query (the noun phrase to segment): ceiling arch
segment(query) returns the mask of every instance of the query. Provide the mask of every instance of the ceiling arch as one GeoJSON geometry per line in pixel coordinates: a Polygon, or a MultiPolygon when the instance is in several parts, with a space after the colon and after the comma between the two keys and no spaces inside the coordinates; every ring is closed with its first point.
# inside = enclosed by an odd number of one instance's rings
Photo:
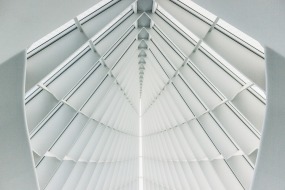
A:
{"type": "Polygon", "coordinates": [[[139,1],[126,0],[122,1],[102,1],[91,9],[72,20],[63,27],[28,50],[26,92],[25,104],[29,130],[29,135],[34,157],[40,189],[138,189],[139,179],[139,138],[142,138],[143,183],[145,189],[250,189],[256,157],[258,151],[265,109],[265,71],[263,49],[243,34],[232,29],[230,25],[195,4],[182,1],[139,1]],[[138,131],[140,118],[142,123],[142,133],[138,131]]]}

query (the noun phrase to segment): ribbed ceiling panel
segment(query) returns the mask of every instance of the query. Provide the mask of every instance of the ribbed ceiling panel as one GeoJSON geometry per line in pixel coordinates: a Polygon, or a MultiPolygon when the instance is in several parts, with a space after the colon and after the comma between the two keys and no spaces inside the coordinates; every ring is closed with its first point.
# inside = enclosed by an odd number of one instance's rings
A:
{"type": "Polygon", "coordinates": [[[28,52],[27,80],[26,85],[26,110],[31,142],[40,189],[85,189],[106,190],[125,189],[133,190],[139,188],[139,177],[143,179],[144,190],[161,189],[184,190],[195,189],[250,189],[256,157],[258,151],[265,109],[265,96],[264,53],[230,29],[228,24],[194,4],[182,0],[174,1],[157,0],[150,11],[150,1],[145,4],[140,0],[139,4],[131,0],[117,1],[103,0],[85,13],[70,21],[68,26],[28,52]],[[143,176],[139,176],[139,142],[140,137],[142,141],[142,152],[143,176]],[[142,129],[140,134],[140,119],[142,129]]]}

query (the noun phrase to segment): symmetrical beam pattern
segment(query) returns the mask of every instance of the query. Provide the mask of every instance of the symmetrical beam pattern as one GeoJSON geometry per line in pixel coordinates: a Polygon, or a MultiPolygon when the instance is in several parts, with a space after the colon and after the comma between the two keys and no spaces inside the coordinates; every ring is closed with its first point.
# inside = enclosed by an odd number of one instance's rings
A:
{"type": "Polygon", "coordinates": [[[265,111],[265,70],[263,50],[246,39],[222,20],[194,4],[187,1],[162,0],[152,1],[114,0],[104,0],[89,10],[70,21],[54,35],[38,46],[34,46],[28,53],[26,91],[25,105],[31,144],[39,183],[41,189],[58,189],[133,190],[139,188],[139,169],[143,169],[143,185],[146,190],[158,189],[177,190],[202,189],[250,189],[265,111]],[[139,168],[139,125],[140,111],[142,123],[142,152],[143,168],[139,168]]]}

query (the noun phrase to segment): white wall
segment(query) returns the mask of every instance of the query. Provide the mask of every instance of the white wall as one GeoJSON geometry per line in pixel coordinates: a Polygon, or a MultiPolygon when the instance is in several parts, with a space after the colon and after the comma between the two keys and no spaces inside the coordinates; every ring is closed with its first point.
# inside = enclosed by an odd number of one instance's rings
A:
{"type": "Polygon", "coordinates": [[[1,91],[0,96],[0,137],[1,141],[0,146],[0,189],[11,190],[21,189],[26,190],[34,190],[38,189],[38,186],[36,178],[32,155],[29,140],[24,109],[24,89],[26,57],[26,52],[23,51],[0,65],[0,87],[1,91]]]}

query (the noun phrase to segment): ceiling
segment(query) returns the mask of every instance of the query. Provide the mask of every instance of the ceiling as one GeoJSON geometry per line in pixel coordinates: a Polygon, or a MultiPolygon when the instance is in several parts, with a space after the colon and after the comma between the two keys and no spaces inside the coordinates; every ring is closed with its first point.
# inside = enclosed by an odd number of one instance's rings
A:
{"type": "Polygon", "coordinates": [[[42,39],[40,43],[33,44],[28,51],[25,106],[30,138],[40,189],[139,189],[139,179],[143,180],[144,189],[204,189],[249,189],[252,180],[256,157],[258,151],[265,110],[265,75],[264,52],[258,43],[224,21],[190,1],[178,0],[137,1],[130,0],[118,1],[104,0],[42,39]],[[139,175],[139,162],[142,157],[143,175],[139,175]],[[142,142],[142,153],[139,152],[139,138],[142,142]]]}

